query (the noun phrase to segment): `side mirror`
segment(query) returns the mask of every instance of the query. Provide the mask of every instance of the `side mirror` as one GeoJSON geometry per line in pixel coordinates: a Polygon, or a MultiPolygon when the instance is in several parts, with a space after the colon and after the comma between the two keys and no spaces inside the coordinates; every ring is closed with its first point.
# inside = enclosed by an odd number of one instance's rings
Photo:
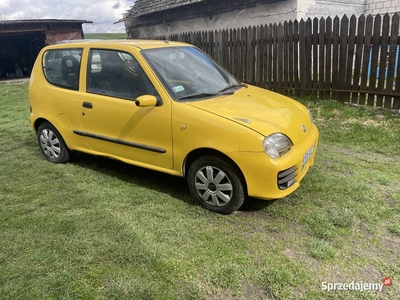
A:
{"type": "Polygon", "coordinates": [[[159,106],[162,104],[161,99],[155,96],[149,95],[143,95],[139,97],[135,100],[135,102],[136,106],[141,107],[150,107],[159,106]]]}

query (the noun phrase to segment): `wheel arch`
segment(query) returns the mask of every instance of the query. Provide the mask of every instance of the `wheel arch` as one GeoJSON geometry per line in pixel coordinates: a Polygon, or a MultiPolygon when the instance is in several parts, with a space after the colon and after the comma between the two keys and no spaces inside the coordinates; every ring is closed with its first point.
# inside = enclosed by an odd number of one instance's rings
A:
{"type": "Polygon", "coordinates": [[[36,132],[38,142],[42,153],[49,162],[56,163],[64,163],[70,160],[70,151],[58,129],[50,122],[47,119],[41,118],[34,123],[34,127],[36,132]],[[51,131],[51,134],[47,133],[51,131]],[[43,132],[46,131],[46,133],[43,132]]]}
{"type": "Polygon", "coordinates": [[[52,123],[48,120],[44,118],[39,118],[37,119],[36,119],[33,125],[33,127],[36,133],[37,133],[39,126],[44,122],[48,122],[54,126],[55,127],[53,123],[52,123]]]}
{"type": "Polygon", "coordinates": [[[65,140],[64,137],[61,133],[58,127],[52,122],[45,118],[41,117],[37,119],[36,119],[33,125],[33,127],[35,131],[36,135],[38,133],[38,129],[41,124],[45,122],[47,122],[53,126],[55,127],[55,128],[59,133],[65,144],[70,151],[72,151],[72,147],[71,149],[70,146],[65,140]]]}
{"type": "Polygon", "coordinates": [[[246,179],[241,169],[234,160],[233,161],[230,157],[223,153],[217,150],[210,148],[199,148],[190,152],[186,157],[183,164],[182,171],[183,172],[183,176],[186,177],[189,168],[192,163],[198,158],[204,156],[209,156],[211,155],[220,157],[229,161],[236,166],[237,169],[240,173],[245,184],[247,190],[247,184],[246,179]]]}

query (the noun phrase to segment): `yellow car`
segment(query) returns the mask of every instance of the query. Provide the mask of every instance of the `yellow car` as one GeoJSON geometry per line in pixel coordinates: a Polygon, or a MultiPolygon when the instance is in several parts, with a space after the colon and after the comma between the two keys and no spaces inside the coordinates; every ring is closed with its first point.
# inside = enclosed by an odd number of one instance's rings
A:
{"type": "Polygon", "coordinates": [[[62,163],[69,161],[70,151],[79,151],[120,160],[130,164],[186,178],[190,192],[202,205],[212,211],[225,214],[232,213],[240,207],[248,196],[264,199],[274,199],[283,197],[291,193],[299,187],[299,183],[313,163],[319,134],[309,111],[301,104],[284,96],[240,82],[199,49],[189,44],[165,41],[135,40],[83,40],[63,43],[43,48],[35,63],[29,84],[30,121],[36,134],[41,151],[49,162],[62,163]]]}

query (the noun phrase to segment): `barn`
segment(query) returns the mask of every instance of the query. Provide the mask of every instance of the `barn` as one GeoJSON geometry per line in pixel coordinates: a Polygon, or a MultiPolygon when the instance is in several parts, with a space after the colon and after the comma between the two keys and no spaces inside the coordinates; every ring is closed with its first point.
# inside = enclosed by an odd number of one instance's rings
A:
{"type": "Polygon", "coordinates": [[[92,23],[91,21],[79,20],[44,19],[33,19],[29,20],[0,20],[0,79],[8,78],[25,77],[29,76],[35,60],[39,52],[44,46],[56,43],[58,41],[68,39],[80,39],[84,38],[82,24],[87,23],[92,23]]]}

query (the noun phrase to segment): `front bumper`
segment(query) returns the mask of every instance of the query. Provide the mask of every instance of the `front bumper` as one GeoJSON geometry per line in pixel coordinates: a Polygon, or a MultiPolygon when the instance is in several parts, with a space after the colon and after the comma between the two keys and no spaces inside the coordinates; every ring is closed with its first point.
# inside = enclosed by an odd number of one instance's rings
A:
{"type": "Polygon", "coordinates": [[[300,186],[300,182],[307,172],[310,166],[314,164],[315,153],[317,149],[319,133],[317,127],[313,124],[311,129],[305,138],[293,147],[290,151],[279,158],[275,159],[271,159],[268,155],[263,152],[234,152],[230,156],[240,168],[245,178],[247,187],[248,195],[252,197],[264,199],[275,199],[285,197],[294,191],[300,186]],[[307,152],[309,157],[304,158],[307,152]],[[309,150],[313,148],[311,155],[309,150]]]}

